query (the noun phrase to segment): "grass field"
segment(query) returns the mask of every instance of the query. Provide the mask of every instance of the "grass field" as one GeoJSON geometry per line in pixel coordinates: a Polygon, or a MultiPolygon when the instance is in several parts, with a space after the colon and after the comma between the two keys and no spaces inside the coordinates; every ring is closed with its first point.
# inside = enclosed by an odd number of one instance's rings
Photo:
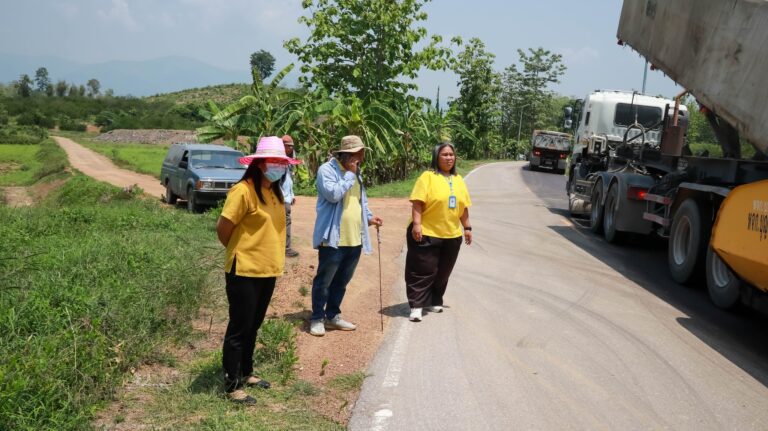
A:
{"type": "Polygon", "coordinates": [[[36,181],[35,174],[41,163],[34,157],[40,148],[40,145],[26,145],[0,144],[0,186],[14,186],[29,185],[36,181]]]}

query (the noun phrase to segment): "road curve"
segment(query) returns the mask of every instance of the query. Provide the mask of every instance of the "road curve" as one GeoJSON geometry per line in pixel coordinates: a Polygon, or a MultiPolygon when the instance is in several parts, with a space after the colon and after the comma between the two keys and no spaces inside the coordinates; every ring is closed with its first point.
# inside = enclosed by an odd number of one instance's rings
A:
{"type": "Polygon", "coordinates": [[[408,322],[403,283],[395,287],[397,305],[388,308],[397,317],[370,368],[348,427],[352,430],[426,430],[591,429],[768,430],[768,355],[764,336],[767,326],[764,318],[722,312],[709,305],[703,292],[674,285],[667,275],[663,245],[614,246],[568,220],[563,176],[528,171],[521,162],[488,164],[466,178],[474,205],[471,212],[475,244],[462,248],[446,297],[446,312],[427,314],[421,323],[408,322]]]}
{"type": "Polygon", "coordinates": [[[53,138],[65,151],[73,168],[92,178],[120,187],[125,187],[137,185],[143,189],[145,193],[154,197],[161,198],[165,192],[158,179],[148,175],[141,174],[120,168],[115,165],[106,157],[80,145],[67,138],[55,136],[53,138]]]}

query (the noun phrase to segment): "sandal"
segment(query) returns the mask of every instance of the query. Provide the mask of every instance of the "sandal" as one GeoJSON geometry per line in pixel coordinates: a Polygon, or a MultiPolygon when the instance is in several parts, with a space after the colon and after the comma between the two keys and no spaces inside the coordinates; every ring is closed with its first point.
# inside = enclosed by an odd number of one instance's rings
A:
{"type": "Polygon", "coordinates": [[[271,388],[271,384],[267,381],[255,376],[250,376],[245,379],[245,384],[248,386],[255,387],[253,386],[263,389],[269,389],[271,388]]]}
{"type": "Polygon", "coordinates": [[[258,402],[255,398],[249,395],[244,391],[240,389],[227,393],[229,400],[235,403],[244,405],[249,406],[254,405],[258,402]]]}

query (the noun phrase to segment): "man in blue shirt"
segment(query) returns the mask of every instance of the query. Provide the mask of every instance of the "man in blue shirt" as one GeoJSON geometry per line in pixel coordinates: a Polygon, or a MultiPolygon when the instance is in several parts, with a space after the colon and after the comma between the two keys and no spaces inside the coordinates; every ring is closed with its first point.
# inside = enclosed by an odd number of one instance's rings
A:
{"type": "Polygon", "coordinates": [[[312,313],[310,323],[310,334],[323,337],[326,328],[350,331],[357,329],[355,325],[342,319],[340,307],[347,285],[352,278],[362,251],[370,255],[372,251],[368,230],[369,225],[382,226],[382,220],[370,212],[360,173],[360,167],[365,155],[365,147],[360,137],[352,135],[342,138],[340,149],[335,152],[335,156],[319,167],[317,175],[316,184],[318,193],[316,209],[317,215],[313,237],[313,248],[318,249],[319,262],[312,288],[312,313]]]}
{"type": "MultiPolygon", "coordinates": [[[[293,187],[292,172],[294,168],[291,164],[287,170],[285,175],[281,180],[280,184],[284,199],[286,216],[286,247],[285,251],[286,257],[295,257],[299,255],[299,253],[291,248],[291,207],[296,201],[293,191],[293,187]]],[[[293,158],[295,158],[294,143],[291,136],[285,134],[282,139],[285,150],[286,156],[293,158]]]]}

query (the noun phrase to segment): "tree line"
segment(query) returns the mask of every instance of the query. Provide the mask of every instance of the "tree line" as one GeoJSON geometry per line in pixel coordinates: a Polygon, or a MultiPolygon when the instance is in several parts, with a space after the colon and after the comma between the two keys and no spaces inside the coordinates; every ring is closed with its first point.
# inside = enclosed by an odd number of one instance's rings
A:
{"type": "MultiPolygon", "coordinates": [[[[55,83],[51,81],[47,67],[39,67],[36,71],[33,79],[27,74],[20,75],[19,79],[11,83],[11,87],[15,95],[24,98],[28,98],[34,95],[44,95],[50,97],[96,97],[101,96],[101,85],[98,79],[93,78],[87,81],[85,85],[81,84],[69,83],[64,80],[60,80],[55,83]]],[[[113,90],[107,89],[104,95],[109,97],[113,96],[113,90]]]]}
{"type": "Polygon", "coordinates": [[[274,58],[263,50],[251,55],[252,81],[250,94],[224,107],[210,101],[203,113],[209,124],[198,130],[198,139],[206,141],[222,138],[237,147],[236,136],[251,136],[251,146],[262,136],[289,133],[295,138],[311,173],[326,159],[341,137],[348,134],[359,134],[372,149],[366,159],[367,178],[376,183],[403,179],[427,165],[434,144],[452,139],[461,157],[514,158],[525,150],[524,143],[533,127],[559,128],[560,108],[566,103],[547,88],[566,72],[560,56],[542,48],[520,51],[520,65],[511,65],[499,73],[493,68],[494,55],[488,52],[480,39],[472,38],[466,43],[458,37],[446,42],[440,35],[429,34],[421,24],[428,18],[422,7],[431,0],[303,0],[305,14],[298,20],[309,28],[309,36],[304,40],[293,38],[286,41],[283,47],[301,61],[301,88],[292,90],[281,87],[279,82],[295,67],[291,64],[278,71],[268,84],[264,79],[273,71],[274,58]],[[413,80],[424,70],[453,70],[459,77],[459,97],[447,102],[447,110],[440,104],[439,91],[434,101],[413,94],[417,87],[413,80]]]}

